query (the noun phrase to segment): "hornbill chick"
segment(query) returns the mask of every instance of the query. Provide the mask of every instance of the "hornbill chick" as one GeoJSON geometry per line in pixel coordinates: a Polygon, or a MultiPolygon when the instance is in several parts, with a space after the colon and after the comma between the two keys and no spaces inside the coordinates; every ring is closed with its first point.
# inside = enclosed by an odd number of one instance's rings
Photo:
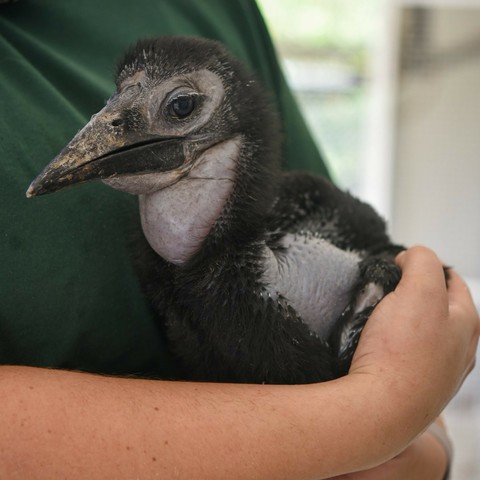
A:
{"type": "Polygon", "coordinates": [[[116,80],[117,90],[104,106],[32,183],[26,196],[42,195],[90,179],[101,179],[112,187],[138,196],[146,248],[141,257],[141,282],[167,334],[171,348],[193,380],[269,383],[304,383],[329,380],[347,373],[361,331],[374,306],[399,283],[399,271],[392,259],[401,248],[392,244],[386,233],[384,223],[371,208],[319,177],[302,173],[280,173],[281,141],[279,122],[262,87],[218,42],[189,37],[164,37],[140,41],[127,52],[119,65],[116,80]]]}

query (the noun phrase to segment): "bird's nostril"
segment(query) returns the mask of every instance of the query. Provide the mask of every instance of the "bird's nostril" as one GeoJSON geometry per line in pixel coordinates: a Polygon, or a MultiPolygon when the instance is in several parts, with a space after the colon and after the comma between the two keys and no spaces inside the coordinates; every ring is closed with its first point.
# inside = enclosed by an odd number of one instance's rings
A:
{"type": "Polygon", "coordinates": [[[124,121],[123,120],[122,118],[117,118],[115,119],[111,122],[111,124],[114,128],[115,127],[122,125],[124,121]]]}

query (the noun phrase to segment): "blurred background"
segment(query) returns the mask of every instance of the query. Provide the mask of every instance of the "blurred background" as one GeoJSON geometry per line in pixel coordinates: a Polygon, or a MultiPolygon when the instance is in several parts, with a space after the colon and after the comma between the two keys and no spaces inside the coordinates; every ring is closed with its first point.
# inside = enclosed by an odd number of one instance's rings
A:
{"type": "MultiPolygon", "coordinates": [[[[480,309],[480,0],[258,0],[273,36],[287,76],[318,145],[324,153],[334,179],[337,184],[373,204],[388,221],[389,229],[396,241],[409,245],[421,243],[432,247],[448,265],[452,265],[467,279],[477,304],[480,309]]],[[[480,480],[480,367],[476,368],[446,412],[450,432],[456,444],[452,480],[480,480]]]]}

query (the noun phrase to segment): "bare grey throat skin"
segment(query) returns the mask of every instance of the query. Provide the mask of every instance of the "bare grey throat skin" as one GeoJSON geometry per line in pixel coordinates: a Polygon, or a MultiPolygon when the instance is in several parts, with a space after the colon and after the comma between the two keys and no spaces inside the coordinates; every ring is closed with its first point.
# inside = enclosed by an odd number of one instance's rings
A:
{"type": "Polygon", "coordinates": [[[145,235],[150,245],[162,258],[176,265],[181,265],[190,259],[199,249],[219,216],[233,190],[235,178],[235,167],[240,151],[240,138],[233,138],[209,149],[200,157],[187,175],[179,181],[167,187],[157,191],[139,196],[142,227],[145,235]]]}

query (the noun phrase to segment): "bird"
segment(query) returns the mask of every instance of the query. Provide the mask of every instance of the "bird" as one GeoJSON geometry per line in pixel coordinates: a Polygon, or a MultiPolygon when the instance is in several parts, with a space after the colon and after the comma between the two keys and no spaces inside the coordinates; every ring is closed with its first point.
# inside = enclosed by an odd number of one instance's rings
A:
{"type": "Polygon", "coordinates": [[[393,259],[404,247],[391,242],[384,220],[367,204],[318,175],[302,172],[285,172],[281,170],[283,135],[280,120],[267,91],[249,69],[217,41],[199,37],[167,36],[138,40],[119,60],[115,77],[116,90],[107,102],[29,185],[27,198],[49,193],[83,182],[99,179],[112,188],[138,196],[142,235],[136,254],[140,282],[167,337],[170,350],[177,359],[187,379],[202,381],[284,384],[297,384],[329,381],[347,374],[362,331],[375,306],[399,284],[400,272],[393,259]]]}

